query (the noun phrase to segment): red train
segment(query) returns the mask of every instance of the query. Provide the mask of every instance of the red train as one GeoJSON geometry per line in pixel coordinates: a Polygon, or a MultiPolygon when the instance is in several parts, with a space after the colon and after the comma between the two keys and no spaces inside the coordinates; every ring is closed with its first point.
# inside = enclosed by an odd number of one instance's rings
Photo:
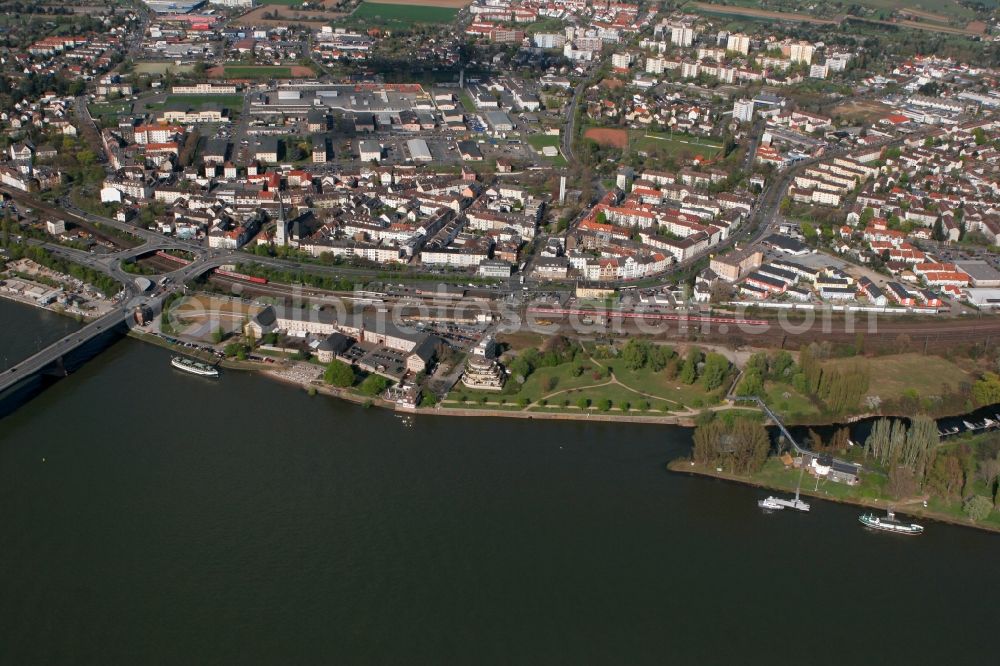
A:
{"type": "Polygon", "coordinates": [[[155,255],[176,262],[186,265],[191,263],[190,261],[176,256],[163,251],[156,251],[155,255]]]}
{"type": "Polygon", "coordinates": [[[265,278],[247,275],[220,269],[216,269],[215,272],[218,275],[257,284],[267,284],[268,280],[265,278]]]}
{"type": "Polygon", "coordinates": [[[578,315],[596,317],[607,317],[627,319],[640,319],[666,321],[686,321],[694,323],[709,323],[747,325],[760,325],[765,326],[769,324],[767,320],[744,319],[725,317],[679,314],[670,314],[647,312],[624,312],[612,310],[600,311],[577,309],[564,309],[531,307],[526,311],[532,314],[565,315],[578,315]]]}

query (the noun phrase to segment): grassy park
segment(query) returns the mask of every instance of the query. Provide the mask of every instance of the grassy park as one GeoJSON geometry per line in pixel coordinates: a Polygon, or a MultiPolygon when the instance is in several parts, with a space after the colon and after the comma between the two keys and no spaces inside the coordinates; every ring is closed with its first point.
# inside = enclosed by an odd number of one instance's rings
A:
{"type": "Polygon", "coordinates": [[[665,346],[660,362],[632,362],[627,354],[608,356],[604,349],[577,349],[570,361],[565,354],[559,363],[535,367],[525,378],[519,370],[517,358],[508,361],[513,375],[501,392],[471,390],[460,384],[446,397],[445,406],[518,408],[529,411],[548,412],[605,412],[637,414],[650,413],[683,412],[719,404],[730,381],[732,369],[726,369],[711,385],[701,377],[690,376],[684,381],[683,365],[686,359],[665,346]]]}

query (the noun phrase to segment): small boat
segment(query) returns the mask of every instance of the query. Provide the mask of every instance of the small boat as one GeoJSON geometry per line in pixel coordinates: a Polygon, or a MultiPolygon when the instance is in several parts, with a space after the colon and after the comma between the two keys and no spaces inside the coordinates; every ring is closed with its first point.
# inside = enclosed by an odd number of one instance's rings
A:
{"type": "Polygon", "coordinates": [[[766,510],[782,510],[785,508],[783,504],[780,503],[778,499],[772,496],[770,496],[765,499],[757,501],[758,506],[766,510]]]}
{"type": "Polygon", "coordinates": [[[896,519],[895,514],[892,510],[888,510],[886,516],[883,517],[877,516],[873,513],[862,514],[858,520],[865,526],[872,529],[907,535],[918,535],[923,533],[924,527],[915,523],[905,523],[896,519]]]}
{"type": "Polygon", "coordinates": [[[794,499],[773,498],[769,498],[774,500],[774,502],[785,508],[789,508],[804,512],[810,512],[810,505],[806,502],[802,501],[797,495],[794,499]]]}
{"type": "Polygon", "coordinates": [[[196,361],[189,358],[176,356],[171,358],[171,365],[175,368],[196,375],[206,377],[218,377],[219,373],[217,369],[207,364],[196,361]]]}

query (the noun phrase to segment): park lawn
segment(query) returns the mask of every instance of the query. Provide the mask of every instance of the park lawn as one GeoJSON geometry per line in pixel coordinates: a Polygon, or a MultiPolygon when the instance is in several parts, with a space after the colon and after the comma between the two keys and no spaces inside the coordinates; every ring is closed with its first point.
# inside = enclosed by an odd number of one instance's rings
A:
{"type": "Polygon", "coordinates": [[[668,379],[663,372],[655,372],[648,367],[634,371],[627,368],[622,360],[610,362],[604,361],[613,367],[615,376],[620,383],[636,391],[654,396],[651,400],[659,399],[671,401],[689,407],[700,401],[703,406],[707,406],[716,402],[714,396],[710,395],[698,381],[690,385],[685,384],[677,378],[668,379]]]}
{"type": "Polygon", "coordinates": [[[363,1],[351,15],[351,19],[360,19],[372,24],[395,24],[404,27],[422,23],[427,24],[443,24],[453,22],[459,10],[452,8],[415,5],[373,3],[363,1]]]}
{"type": "Polygon", "coordinates": [[[579,363],[566,363],[551,367],[538,368],[528,377],[518,394],[527,396],[535,400],[547,395],[571,389],[607,382],[609,378],[605,376],[595,380],[592,373],[597,369],[596,365],[589,361],[585,360],[579,363]],[[573,370],[578,365],[584,366],[585,372],[578,377],[573,376],[573,370]],[[546,381],[551,378],[556,381],[553,388],[548,390],[544,388],[546,381]]]}
{"type": "Polygon", "coordinates": [[[287,66],[269,65],[250,65],[226,64],[224,67],[224,73],[226,77],[239,78],[291,78],[291,68],[287,66]]]}
{"type": "Polygon", "coordinates": [[[765,381],[765,399],[766,404],[782,416],[794,422],[805,416],[815,414],[819,411],[814,403],[807,397],[797,392],[790,384],[771,381],[765,381]]]}
{"type": "Polygon", "coordinates": [[[963,382],[972,382],[975,378],[966,371],[953,362],[938,356],[908,353],[898,355],[858,359],[848,358],[831,360],[823,363],[824,368],[840,366],[850,367],[857,362],[865,364],[870,370],[870,381],[868,394],[877,395],[884,400],[902,396],[904,392],[911,389],[923,397],[958,391],[959,385],[963,382]],[[944,385],[949,387],[948,391],[943,390],[944,385]]]}
{"type": "Polygon", "coordinates": [[[629,131],[629,147],[632,152],[641,151],[664,158],[673,157],[692,157],[696,155],[701,155],[706,158],[713,158],[721,152],[722,144],[716,140],[679,133],[659,132],[638,129],[629,131]]]}

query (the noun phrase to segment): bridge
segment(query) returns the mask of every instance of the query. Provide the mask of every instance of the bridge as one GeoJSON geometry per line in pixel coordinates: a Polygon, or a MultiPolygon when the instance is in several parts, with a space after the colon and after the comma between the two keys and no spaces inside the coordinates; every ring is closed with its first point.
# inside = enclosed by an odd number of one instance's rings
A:
{"type": "MultiPolygon", "coordinates": [[[[759,396],[738,396],[730,393],[726,398],[734,402],[751,402],[758,406],[778,428],[781,433],[799,455],[812,452],[800,446],[779,417],[759,396]]],[[[735,386],[739,381],[739,377],[733,385],[735,386]]]]}

